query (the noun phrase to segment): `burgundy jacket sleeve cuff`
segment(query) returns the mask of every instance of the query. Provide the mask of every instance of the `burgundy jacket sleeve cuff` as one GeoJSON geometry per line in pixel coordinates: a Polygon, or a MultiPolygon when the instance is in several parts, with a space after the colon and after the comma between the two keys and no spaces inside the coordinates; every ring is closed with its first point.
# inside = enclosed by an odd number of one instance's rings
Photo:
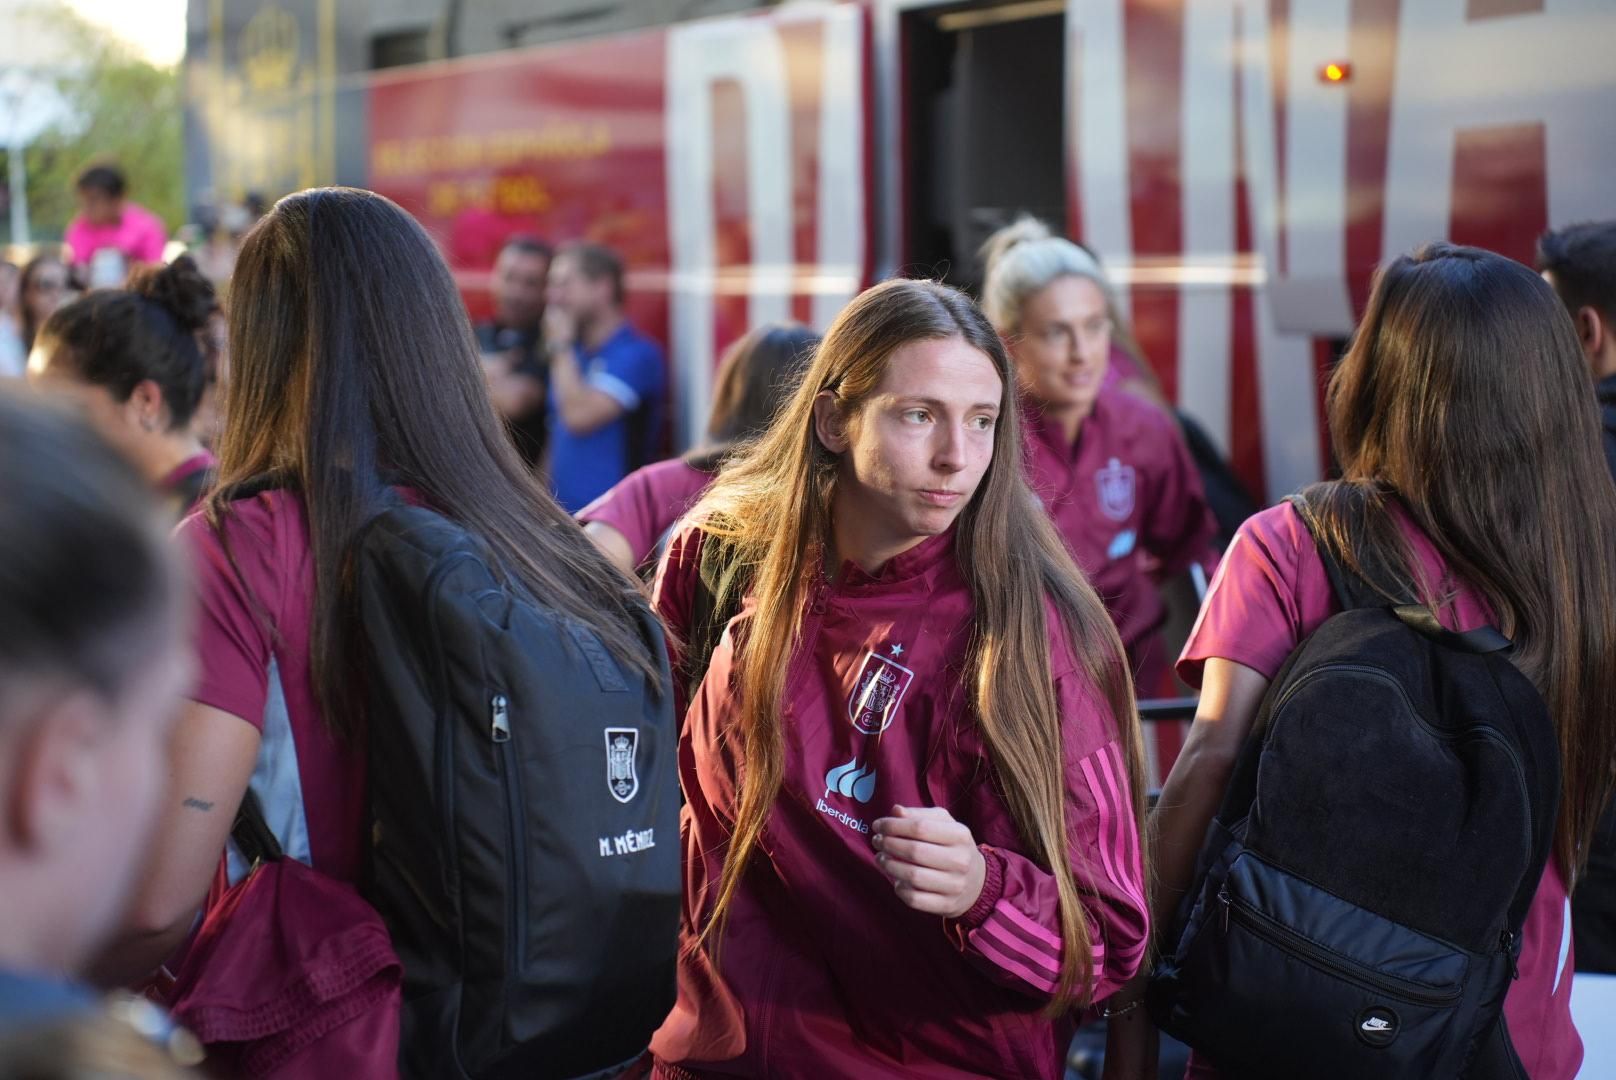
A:
{"type": "Polygon", "coordinates": [[[974,904],[962,915],[952,921],[961,929],[968,932],[981,926],[1003,894],[1004,884],[1004,864],[1002,856],[989,845],[979,845],[985,864],[985,876],[982,890],[974,904]]]}

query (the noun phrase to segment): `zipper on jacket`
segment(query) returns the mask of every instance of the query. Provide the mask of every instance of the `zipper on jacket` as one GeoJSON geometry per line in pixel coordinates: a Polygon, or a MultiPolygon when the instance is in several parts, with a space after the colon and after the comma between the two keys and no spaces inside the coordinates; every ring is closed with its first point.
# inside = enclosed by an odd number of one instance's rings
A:
{"type": "MultiPolygon", "coordinates": [[[[826,600],[833,587],[821,577],[812,585],[806,605],[807,615],[802,621],[792,654],[787,663],[781,698],[782,702],[789,702],[804,676],[812,667],[812,659],[826,610],[826,600]]],[[[788,717],[794,714],[792,708],[786,704],[783,714],[788,717]]]]}
{"type": "Polygon", "coordinates": [[[774,1002],[780,974],[780,957],[778,949],[773,949],[768,956],[758,1017],[758,1062],[761,1076],[770,1076],[770,1044],[773,1031],[774,1002]]]}
{"type": "Polygon", "coordinates": [[[1225,884],[1218,894],[1218,900],[1223,907],[1222,918],[1225,931],[1231,920],[1284,951],[1305,960],[1314,966],[1348,981],[1407,1003],[1430,1006],[1450,1005],[1459,1000],[1463,989],[1435,990],[1396,976],[1389,976],[1335,954],[1300,935],[1241,900],[1233,897],[1225,884]]]}
{"type": "Polygon", "coordinates": [[[507,980],[519,978],[525,960],[526,872],[526,847],[519,765],[511,741],[507,697],[497,692],[490,699],[490,736],[496,750],[507,813],[508,843],[508,863],[507,902],[510,930],[506,938],[506,958],[505,973],[507,980]]]}

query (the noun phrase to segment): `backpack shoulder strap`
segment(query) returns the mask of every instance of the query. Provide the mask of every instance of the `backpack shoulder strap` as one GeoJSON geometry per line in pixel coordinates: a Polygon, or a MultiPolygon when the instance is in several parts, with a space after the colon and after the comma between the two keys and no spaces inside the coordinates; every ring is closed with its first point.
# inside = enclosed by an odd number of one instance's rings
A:
{"type": "Polygon", "coordinates": [[[1362,608],[1387,608],[1408,627],[1450,649],[1481,655],[1502,652],[1507,654],[1513,647],[1513,642],[1494,627],[1485,626],[1462,632],[1452,631],[1443,626],[1429,608],[1420,604],[1395,604],[1372,588],[1362,577],[1342,564],[1330,547],[1320,540],[1318,524],[1305,500],[1298,494],[1288,498],[1312,538],[1336,598],[1344,611],[1362,608]]]}
{"type": "Polygon", "coordinates": [[[1364,608],[1384,608],[1395,606],[1358,575],[1341,562],[1328,544],[1321,541],[1319,525],[1305,499],[1299,495],[1290,495],[1288,499],[1313,541],[1337,602],[1344,612],[1364,608]]]}
{"type": "Polygon", "coordinates": [[[1482,655],[1501,652],[1507,654],[1513,650],[1513,642],[1493,626],[1484,626],[1461,632],[1452,631],[1443,626],[1429,608],[1422,605],[1403,605],[1392,608],[1393,614],[1406,625],[1428,638],[1456,651],[1482,655]]]}
{"type": "Polygon", "coordinates": [[[719,538],[704,532],[692,605],[690,628],[685,650],[684,671],[688,686],[693,692],[705,676],[712,654],[726,626],[740,608],[745,585],[741,578],[741,568],[732,546],[719,538]]]}
{"type": "Polygon", "coordinates": [[[290,470],[276,469],[247,478],[223,489],[221,493],[226,501],[237,501],[252,498],[269,491],[280,490],[299,491],[300,487],[296,477],[290,470]]]}
{"type": "Polygon", "coordinates": [[[282,849],[264,818],[256,793],[249,787],[246,791],[232,826],[231,837],[250,867],[261,862],[273,862],[282,858],[282,849]]]}

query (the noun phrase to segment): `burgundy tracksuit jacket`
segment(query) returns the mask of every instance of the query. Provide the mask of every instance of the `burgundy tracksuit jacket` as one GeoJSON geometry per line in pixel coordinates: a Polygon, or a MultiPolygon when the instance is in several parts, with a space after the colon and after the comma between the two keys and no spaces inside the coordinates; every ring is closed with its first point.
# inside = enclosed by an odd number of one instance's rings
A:
{"type": "MultiPolygon", "coordinates": [[[[716,951],[684,950],[677,1006],[653,1042],[659,1077],[1060,1077],[1076,1015],[1053,1021],[1042,1015],[1056,985],[1062,951],[1054,879],[1028,855],[1001,797],[961,675],[972,626],[973,600],[955,560],[952,530],[898,556],[875,578],[847,563],[835,583],[819,585],[807,605],[783,700],[784,780],[716,951]],[[897,805],[942,807],[970,828],[986,858],[986,881],[979,899],[963,917],[948,920],[907,908],[875,861],[869,826],[897,805]]],[[[1093,938],[1094,1001],[1104,1000],[1141,968],[1148,928],[1139,842],[1115,722],[1056,630],[1052,666],[1062,717],[1070,854],[1093,938]]],[[[730,689],[733,633],[750,617],[750,601],[731,624],[686,715],[678,753],[686,804],[681,829],[686,876],[685,937],[687,945],[712,909],[745,764],[730,689]]],[[[688,525],[673,539],[658,578],[655,606],[682,639],[688,627],[701,535],[688,525]]]]}

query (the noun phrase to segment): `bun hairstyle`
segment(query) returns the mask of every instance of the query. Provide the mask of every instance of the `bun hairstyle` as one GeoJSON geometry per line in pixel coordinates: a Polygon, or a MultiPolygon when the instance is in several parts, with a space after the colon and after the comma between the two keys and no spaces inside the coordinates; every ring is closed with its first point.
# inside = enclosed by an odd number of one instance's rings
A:
{"type": "Polygon", "coordinates": [[[1112,287],[1098,260],[1091,252],[1066,238],[1053,235],[1046,224],[1026,215],[990,235],[978,252],[986,268],[981,307],[1001,334],[1012,333],[1019,329],[1021,309],[1026,300],[1062,276],[1073,275],[1089,279],[1103,292],[1109,310],[1116,313],[1117,307],[1112,287]]]}
{"type": "Polygon", "coordinates": [[[221,308],[213,285],[189,255],[181,255],[165,266],[147,265],[139,266],[130,274],[126,290],[160,305],[183,326],[194,332],[205,327],[210,316],[221,308]]]}
{"type": "Polygon", "coordinates": [[[105,387],[117,401],[126,401],[140,382],[150,380],[158,385],[169,412],[169,430],[185,427],[199,403],[206,381],[206,363],[199,336],[220,304],[212,285],[189,256],[181,256],[167,266],[138,268],[124,290],[96,290],[56,311],[39,331],[52,365],[65,368],[86,383],[105,387]]]}
{"type": "Polygon", "coordinates": [[[189,255],[182,255],[166,266],[140,265],[130,275],[126,289],[160,305],[184,327],[189,328],[198,343],[203,361],[203,391],[218,380],[220,351],[209,329],[209,321],[223,310],[214,285],[189,255]]]}

